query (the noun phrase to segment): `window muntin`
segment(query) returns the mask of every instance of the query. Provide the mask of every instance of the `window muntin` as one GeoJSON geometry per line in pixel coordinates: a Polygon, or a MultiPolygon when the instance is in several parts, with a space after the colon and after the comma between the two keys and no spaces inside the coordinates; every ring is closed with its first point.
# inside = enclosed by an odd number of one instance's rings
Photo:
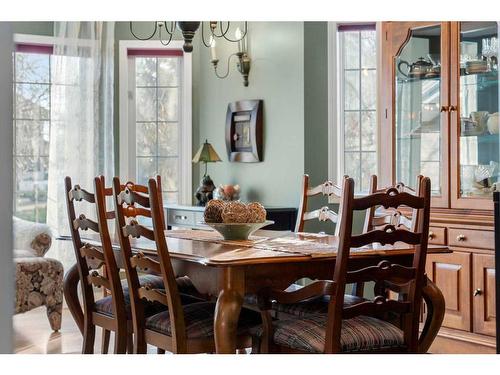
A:
{"type": "Polygon", "coordinates": [[[355,180],[355,192],[360,193],[368,191],[370,175],[377,173],[377,148],[376,144],[377,124],[377,53],[376,32],[374,27],[350,25],[345,27],[339,26],[338,31],[338,69],[340,106],[338,111],[340,128],[339,135],[340,170],[339,176],[348,175],[355,180]]]}
{"type": "Polygon", "coordinates": [[[147,180],[157,174],[162,176],[162,192],[165,203],[179,203],[179,184],[180,156],[179,152],[181,115],[182,67],[182,56],[175,54],[171,56],[128,56],[134,60],[135,102],[136,162],[136,177],[139,184],[147,184],[147,180]]]}
{"type": "Polygon", "coordinates": [[[13,151],[14,185],[14,215],[23,219],[36,222],[46,222],[47,200],[48,177],[51,100],[51,55],[44,52],[22,52],[18,51],[13,54],[14,63],[13,86],[13,107],[14,144],[13,151]]]}

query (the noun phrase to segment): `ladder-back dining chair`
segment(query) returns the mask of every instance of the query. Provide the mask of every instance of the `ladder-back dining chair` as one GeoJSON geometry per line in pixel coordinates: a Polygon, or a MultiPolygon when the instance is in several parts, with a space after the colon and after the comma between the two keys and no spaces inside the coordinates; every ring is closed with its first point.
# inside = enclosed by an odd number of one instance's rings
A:
{"type": "Polygon", "coordinates": [[[102,354],[108,351],[110,330],[115,332],[115,353],[125,353],[127,348],[127,339],[128,335],[125,299],[117,265],[112,248],[107,221],[114,218],[114,211],[107,211],[105,198],[111,195],[111,189],[104,189],[104,176],[94,178],[94,194],[76,185],[72,187],[71,177],[65,177],[65,186],[68,220],[79,274],[82,293],[84,320],[83,345],[82,353],[94,353],[95,326],[103,327],[102,354]],[[82,240],[80,232],[89,230],[100,235],[101,246],[94,246],[82,240]],[[111,294],[107,297],[98,299],[94,293],[95,287],[104,288],[111,294]],[[86,217],[94,212],[96,213],[97,221],[86,217]],[[84,213],[76,212],[75,202],[79,202],[78,208],[84,213]],[[99,273],[98,269],[105,268],[105,272],[99,273]],[[87,211],[82,205],[87,205],[87,211]]]}
{"type": "Polygon", "coordinates": [[[326,205],[318,209],[307,212],[309,198],[321,195],[326,196],[328,200],[332,197],[340,198],[341,192],[341,188],[333,182],[328,180],[317,186],[313,187],[309,187],[309,177],[306,173],[302,179],[302,192],[298,210],[296,223],[295,232],[303,232],[304,230],[305,222],[311,220],[316,219],[320,221],[330,221],[336,224],[338,221],[338,217],[337,213],[333,211],[326,205]]]}
{"type": "MultiPolygon", "coordinates": [[[[160,213],[163,209],[159,203],[157,183],[152,179],[148,182],[149,194],[142,194],[120,184],[119,179],[115,177],[113,183],[117,225],[124,263],[130,288],[134,333],[134,353],[146,353],[147,344],[155,346],[162,352],[167,351],[175,353],[208,353],[215,352],[214,325],[215,302],[185,301],[176,281],[176,276],[172,265],[165,235],[165,224],[160,213]],[[147,269],[161,275],[164,282],[164,289],[141,286],[138,281],[138,271],[147,269]],[[135,253],[132,250],[131,238],[136,239],[140,237],[145,241],[154,243],[158,254],[154,257],[141,252],[135,253]],[[162,305],[164,310],[150,317],[144,314],[146,302],[152,302],[162,305]],[[134,218],[147,212],[151,214],[153,230],[138,223],[134,218]]],[[[261,321],[258,313],[242,309],[238,334],[238,348],[242,349],[251,346],[251,337],[248,332],[250,327],[261,321]]]]}
{"type": "Polygon", "coordinates": [[[332,279],[316,281],[295,292],[286,292],[279,290],[268,290],[261,293],[260,302],[264,325],[254,332],[254,349],[259,348],[261,352],[293,352],[304,353],[395,352],[418,353],[418,341],[419,313],[422,299],[421,292],[425,279],[425,264],[427,251],[430,209],[430,178],[421,178],[418,191],[414,193],[399,190],[395,187],[359,198],[354,198],[354,181],[350,178],[344,178],[341,203],[339,212],[340,220],[338,252],[332,279]],[[385,260],[376,265],[349,272],[349,258],[351,249],[375,244],[393,244],[400,241],[414,247],[413,264],[409,266],[389,262],[385,260]],[[411,229],[400,228],[392,224],[387,224],[358,235],[352,235],[352,221],[354,211],[366,210],[378,206],[389,208],[410,207],[418,217],[411,229]],[[296,303],[306,299],[319,297],[325,295],[330,296],[327,313],[272,321],[269,312],[273,300],[282,303],[296,303]],[[344,305],[344,299],[346,283],[374,281],[374,298],[350,305],[344,305]],[[388,285],[408,285],[404,297],[397,300],[391,299],[386,293],[388,285]],[[383,313],[396,313],[401,316],[402,322],[400,327],[378,318],[383,313]]]}
{"type": "MultiPolygon", "coordinates": [[[[418,216],[421,211],[417,210],[412,210],[407,207],[402,207],[394,208],[392,207],[386,208],[382,206],[372,207],[366,210],[365,219],[363,227],[363,233],[365,233],[375,229],[379,229],[389,224],[393,225],[398,228],[403,228],[409,230],[415,230],[415,226],[418,222],[418,216]]],[[[423,176],[421,175],[416,176],[415,189],[413,189],[401,182],[399,182],[393,187],[401,193],[406,192],[410,194],[414,194],[419,191],[423,176]]],[[[387,190],[387,188],[378,188],[378,179],[376,175],[370,175],[369,194],[374,194],[378,192],[383,192],[387,190]]],[[[364,282],[358,282],[353,289],[353,293],[357,296],[362,297],[364,293],[364,282]]]]}

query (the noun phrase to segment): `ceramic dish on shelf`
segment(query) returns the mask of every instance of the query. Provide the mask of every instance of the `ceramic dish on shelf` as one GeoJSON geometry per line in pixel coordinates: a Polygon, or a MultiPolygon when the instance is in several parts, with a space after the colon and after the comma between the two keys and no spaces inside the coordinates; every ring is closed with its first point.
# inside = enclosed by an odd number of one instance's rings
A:
{"type": "Polygon", "coordinates": [[[259,229],[275,223],[271,220],[266,220],[265,222],[257,223],[203,223],[206,225],[211,227],[221,234],[225,240],[247,240],[249,236],[259,229]]]}
{"type": "Polygon", "coordinates": [[[475,122],[474,120],[470,118],[463,117],[460,119],[461,131],[461,136],[475,136],[484,134],[484,133],[486,129],[485,124],[475,122]]]}
{"type": "Polygon", "coordinates": [[[480,60],[476,60],[472,61],[467,61],[465,65],[467,74],[480,73],[487,72],[488,70],[488,65],[486,61],[480,60]]]}

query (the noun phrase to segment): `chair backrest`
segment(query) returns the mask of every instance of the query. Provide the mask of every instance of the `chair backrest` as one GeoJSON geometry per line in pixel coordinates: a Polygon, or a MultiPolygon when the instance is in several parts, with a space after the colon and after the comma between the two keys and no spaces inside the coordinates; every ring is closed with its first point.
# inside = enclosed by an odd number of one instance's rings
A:
{"type": "MultiPolygon", "coordinates": [[[[367,209],[364,223],[363,232],[367,232],[384,226],[388,224],[392,224],[396,227],[402,227],[411,230],[415,230],[415,226],[418,221],[419,210],[412,210],[411,215],[409,215],[401,210],[402,207],[395,208],[391,207],[387,208],[381,206],[377,207],[371,207],[367,209]]],[[[390,188],[396,188],[400,193],[405,192],[411,194],[415,194],[419,191],[423,176],[419,174],[416,178],[416,186],[414,190],[401,182],[390,188]]],[[[378,192],[385,192],[389,188],[378,188],[377,175],[372,175],[370,181],[369,194],[374,194],[378,192]]]]}
{"type": "Polygon", "coordinates": [[[147,303],[159,303],[168,307],[171,323],[173,351],[181,351],[185,349],[186,341],[184,318],[179,292],[177,286],[174,270],[171,263],[165,235],[165,223],[163,217],[163,208],[160,197],[161,193],[158,189],[158,180],[149,179],[147,191],[131,183],[121,185],[118,177],[113,178],[113,190],[118,234],[127,276],[131,301],[132,318],[134,329],[134,352],[145,353],[146,349],[145,332],[145,308],[147,303]],[[133,253],[131,239],[140,237],[155,243],[159,261],[146,255],[142,252],[133,253]],[[138,273],[142,270],[162,275],[165,289],[155,289],[148,285],[140,285],[138,273]],[[140,224],[136,219],[141,216],[152,218],[153,229],[140,224]]]}
{"type": "Polygon", "coordinates": [[[400,191],[396,186],[361,198],[354,198],[354,181],[350,178],[343,178],[342,198],[339,213],[340,218],[339,244],[333,279],[332,297],[329,302],[327,333],[325,351],[330,352],[337,352],[341,350],[340,339],[342,319],[349,319],[360,315],[375,316],[388,312],[400,313],[403,320],[403,330],[406,347],[409,352],[417,352],[419,315],[421,300],[421,290],[424,284],[426,256],[427,252],[430,210],[430,179],[425,177],[421,179],[417,192],[400,191]],[[348,271],[348,265],[351,248],[357,248],[376,243],[393,245],[396,241],[414,246],[413,265],[409,266],[382,261],[376,266],[371,266],[355,271],[348,271]],[[386,208],[396,208],[406,206],[416,211],[417,219],[414,228],[406,229],[389,224],[358,235],[352,235],[353,211],[365,210],[379,206],[386,208]],[[375,281],[375,299],[347,306],[343,305],[346,283],[375,281]],[[391,300],[385,293],[385,283],[409,286],[403,300],[391,300]]]}
{"type": "Polygon", "coordinates": [[[338,215],[327,206],[308,212],[307,213],[308,199],[310,197],[321,195],[327,196],[329,200],[330,196],[341,197],[341,188],[331,181],[326,181],[322,184],[311,188],[309,186],[309,177],[306,173],[303,177],[302,193],[298,211],[296,224],[295,228],[295,232],[303,232],[305,221],[314,219],[318,219],[320,221],[331,221],[334,223],[338,223],[338,215]]]}
{"type": "Polygon", "coordinates": [[[125,303],[117,264],[113,252],[107,220],[115,218],[115,212],[106,210],[106,196],[112,196],[111,188],[106,189],[104,177],[100,176],[94,179],[94,194],[76,185],[72,187],[71,177],[65,177],[65,187],[68,219],[81,284],[84,310],[86,318],[94,309],[94,299],[93,286],[106,288],[111,293],[115,319],[126,321],[125,303]],[[93,246],[83,241],[79,232],[88,230],[100,234],[101,247],[93,246]],[[95,209],[97,222],[89,218],[83,213],[76,213],[75,201],[94,207],[89,210],[85,210],[79,205],[80,211],[89,212],[95,209]],[[106,271],[100,275],[97,270],[104,266],[106,271]]]}

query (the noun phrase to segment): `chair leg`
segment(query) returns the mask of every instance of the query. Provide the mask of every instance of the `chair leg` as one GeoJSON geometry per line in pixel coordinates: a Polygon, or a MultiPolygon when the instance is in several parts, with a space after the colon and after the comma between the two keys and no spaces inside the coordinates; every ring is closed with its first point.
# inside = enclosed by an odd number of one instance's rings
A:
{"type": "Polygon", "coordinates": [[[127,353],[132,354],[134,353],[134,338],[132,333],[128,333],[126,339],[126,343],[127,353]]]}
{"type": "Polygon", "coordinates": [[[93,354],[94,352],[95,336],[95,325],[87,321],[85,321],[84,326],[83,339],[83,343],[82,354],[93,354]]]}
{"type": "Polygon", "coordinates": [[[101,352],[102,354],[106,354],[108,353],[110,338],[110,331],[103,328],[102,331],[102,337],[101,352]]]}
{"type": "Polygon", "coordinates": [[[56,332],[60,330],[61,329],[62,313],[62,301],[59,302],[54,304],[47,304],[46,309],[47,315],[51,329],[56,332]]]}
{"type": "Polygon", "coordinates": [[[114,354],[121,354],[132,353],[133,349],[132,340],[132,334],[129,334],[125,331],[118,329],[115,333],[115,339],[114,354]]]}
{"type": "Polygon", "coordinates": [[[252,339],[252,343],[251,354],[260,354],[261,352],[261,341],[259,337],[255,336],[253,336],[252,339]]]}
{"type": "Polygon", "coordinates": [[[157,354],[165,354],[165,350],[161,348],[157,348],[157,354]]]}

